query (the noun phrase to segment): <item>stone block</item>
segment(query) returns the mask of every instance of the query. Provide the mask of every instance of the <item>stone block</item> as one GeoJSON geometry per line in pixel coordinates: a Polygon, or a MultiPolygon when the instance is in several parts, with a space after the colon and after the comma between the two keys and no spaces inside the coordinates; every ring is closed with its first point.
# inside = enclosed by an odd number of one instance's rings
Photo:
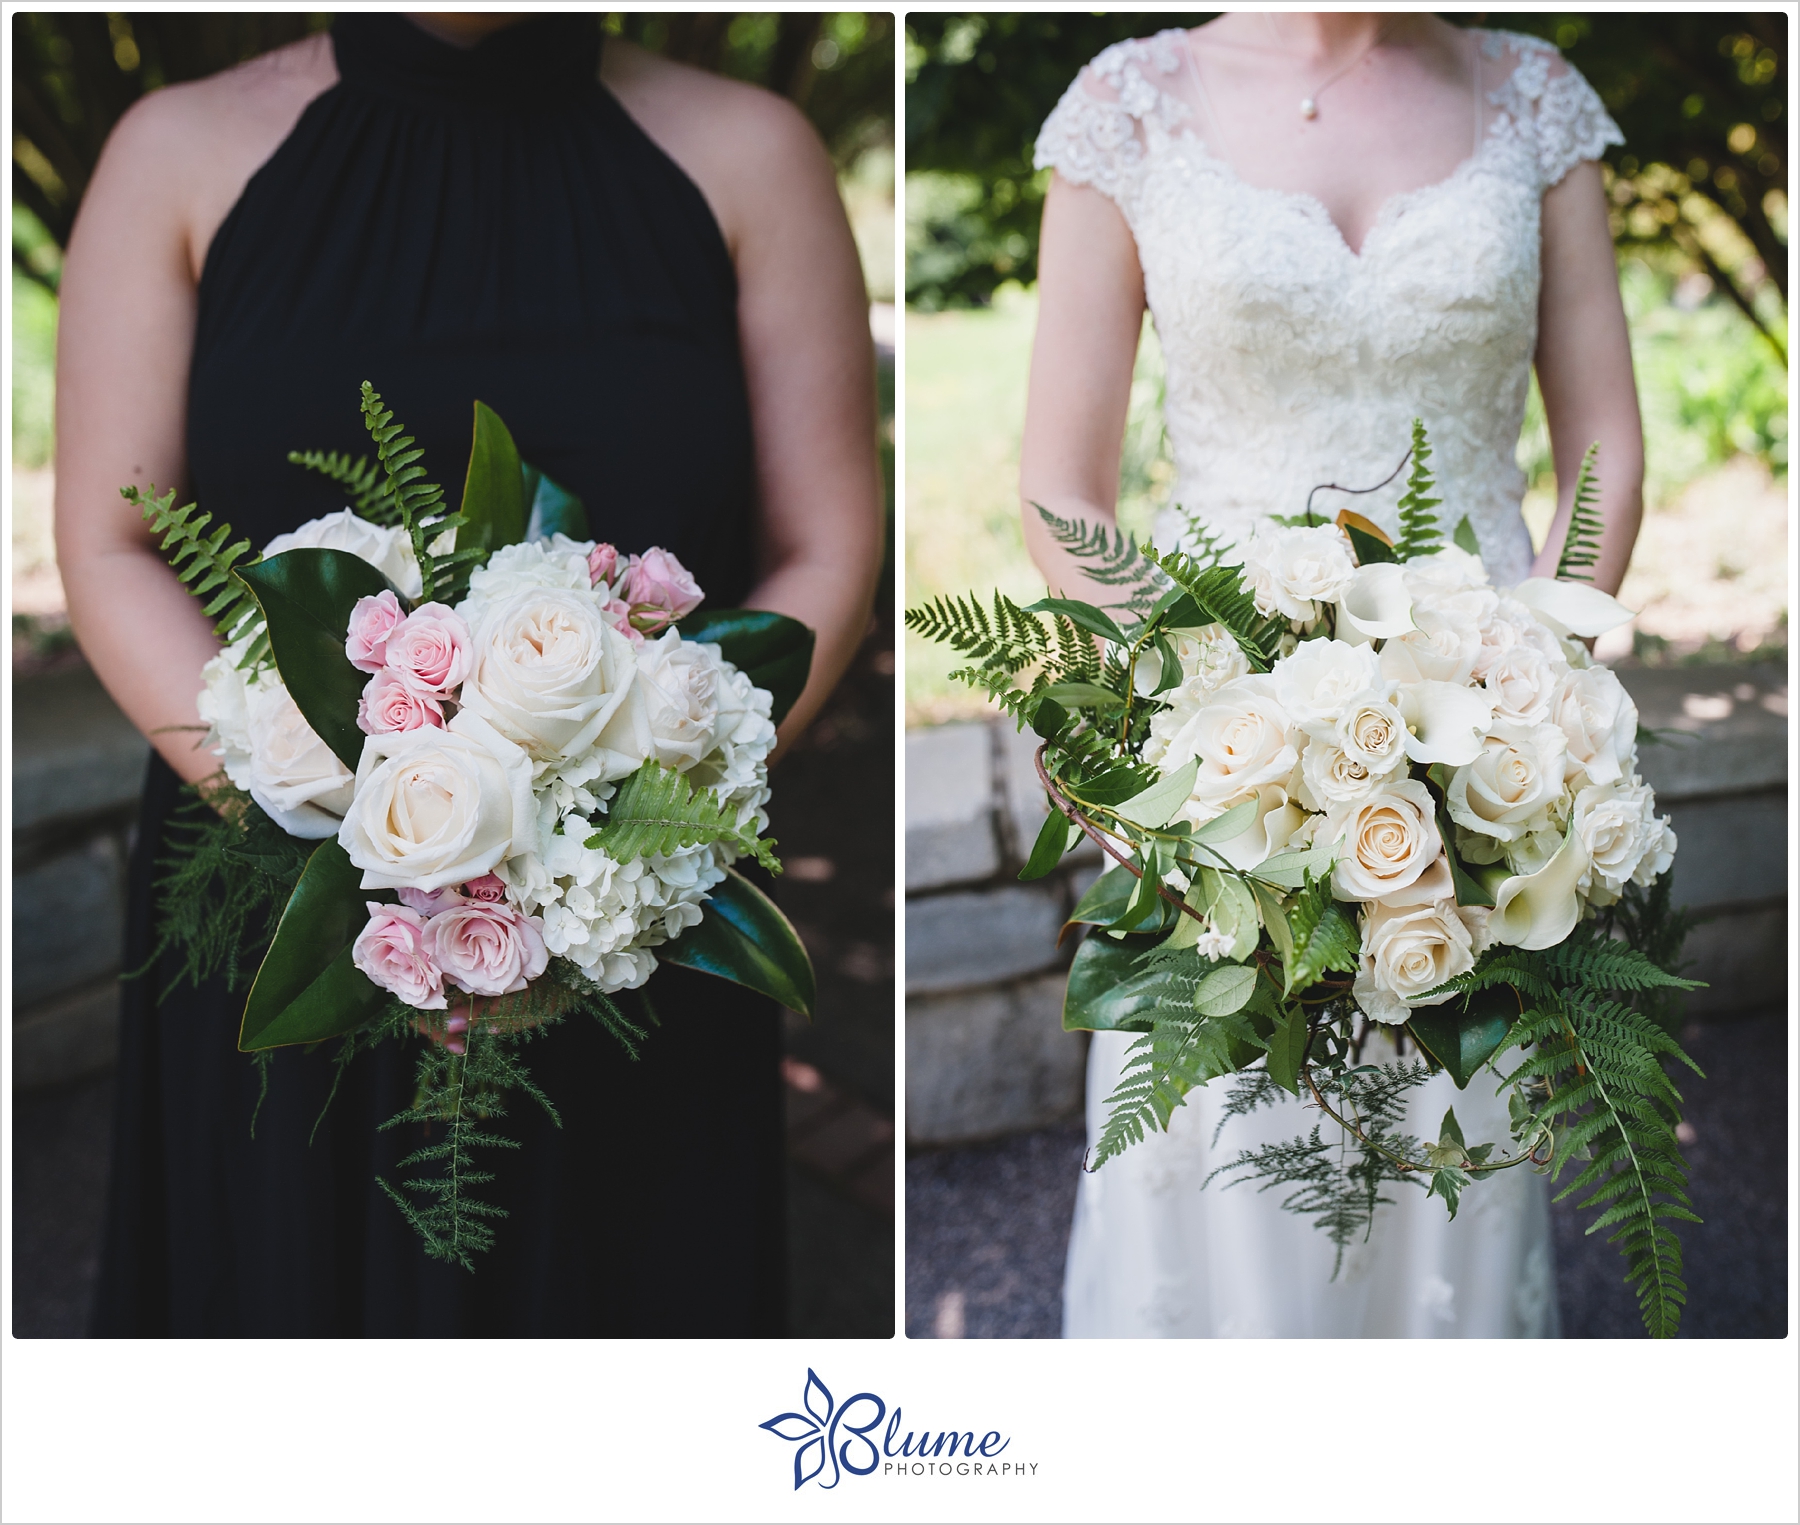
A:
{"type": "Polygon", "coordinates": [[[988,727],[979,721],[909,731],[906,737],[906,781],[905,888],[909,893],[990,878],[1002,865],[994,828],[993,762],[988,727]]]}
{"type": "Polygon", "coordinates": [[[1061,1030],[1062,975],[1051,974],[1004,987],[959,995],[907,1001],[906,1131],[909,1145],[943,1145],[1042,1127],[1080,1114],[1084,1098],[1086,1035],[1061,1030]]]}
{"type": "Polygon", "coordinates": [[[1786,896],[1788,876],[1787,845],[1787,808],[1785,794],[1770,792],[1684,800],[1678,796],[1665,808],[1679,840],[1673,868],[1673,901],[1695,908],[1766,901],[1786,896]]]}
{"type": "MultiPolygon", "coordinates": [[[[1008,720],[993,721],[1000,758],[1001,815],[1010,839],[1010,854],[1016,859],[1015,868],[1023,865],[1030,852],[1050,806],[1038,778],[1035,765],[1035,753],[1042,740],[1033,731],[1017,732],[1008,720]]],[[[1085,835],[1064,858],[1064,865],[1098,863],[1101,853],[1085,835]]]]}
{"type": "Polygon", "coordinates": [[[12,921],[14,958],[13,997],[21,1006],[111,973],[119,967],[123,944],[123,856],[116,838],[102,835],[13,879],[12,921]]]}
{"type": "Polygon", "coordinates": [[[1654,730],[1676,733],[1668,740],[1640,746],[1640,772],[1662,799],[1785,788],[1787,773],[1787,692],[1785,672],[1769,663],[1625,670],[1618,674],[1638,706],[1641,724],[1654,730]]]}
{"type": "Polygon", "coordinates": [[[116,1062],[119,1018],[119,985],[115,979],[105,979],[83,986],[30,1009],[16,1012],[13,1023],[13,1085],[20,1090],[65,1084],[101,1070],[116,1062]]]}
{"type": "Polygon", "coordinates": [[[983,892],[960,892],[906,901],[906,987],[909,995],[993,984],[1055,966],[1062,960],[1055,942],[1065,914],[1061,885],[1053,881],[1047,885],[1008,885],[983,892]]]}
{"type": "Polygon", "coordinates": [[[1684,976],[1704,982],[1706,987],[1686,994],[1685,1013],[1695,1019],[1734,1018],[1756,1010],[1788,1004],[1788,970],[1789,907],[1785,900],[1776,904],[1723,916],[1692,928],[1684,948],[1684,976]]]}
{"type": "Polygon", "coordinates": [[[13,783],[14,833],[25,833],[60,819],[72,819],[129,808],[139,795],[149,747],[88,669],[82,667],[19,682],[14,691],[13,783]]]}

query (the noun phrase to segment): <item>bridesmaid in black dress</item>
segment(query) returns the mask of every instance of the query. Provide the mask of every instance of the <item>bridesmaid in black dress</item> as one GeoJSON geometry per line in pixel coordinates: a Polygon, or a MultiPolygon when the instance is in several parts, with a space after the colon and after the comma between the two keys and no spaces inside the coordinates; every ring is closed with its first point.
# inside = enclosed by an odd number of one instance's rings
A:
{"type": "MultiPolygon", "coordinates": [[[[778,607],[820,630],[820,657],[786,740],[829,689],[861,633],[877,551],[867,338],[841,210],[820,200],[818,147],[770,98],[629,52],[602,69],[594,16],[411,18],[345,14],[323,37],[196,87],[121,124],[72,239],[64,309],[59,531],[73,617],[96,671],[154,741],[136,857],[127,967],[150,953],[152,861],[181,784],[217,766],[168,724],[190,724],[206,637],[104,493],[125,480],[172,482],[256,544],[343,504],[328,483],[285,462],[293,447],[366,452],[357,387],[367,377],[425,449],[429,471],[454,494],[466,459],[473,397],[496,408],[528,459],[585,501],[593,534],[631,551],[666,545],[694,572],[714,606],[778,607]],[[208,188],[175,208],[191,269],[186,292],[144,293],[176,314],[125,313],[120,295],[151,260],[116,237],[144,191],[127,181],[133,158],[188,153],[190,175],[208,188]],[[813,268],[785,270],[780,219],[814,226],[813,268]],[[770,172],[760,196],[732,160],[760,130],[770,172]],[[156,395],[130,367],[137,329],[160,326],[142,357],[177,393],[156,395]],[[168,348],[185,333],[185,408],[168,348]],[[783,328],[811,365],[773,344],[783,328]]],[[[491,1155],[489,1197],[509,1213],[475,1275],[430,1260],[376,1184],[418,1140],[378,1126],[410,1101],[414,1056],[389,1043],[351,1064],[328,1109],[333,1064],[325,1053],[277,1052],[252,1136],[259,1077],[234,1044],[243,993],[183,987],[159,1002],[168,970],[126,985],[113,1174],[95,1331],[107,1335],[776,1335],[782,1331],[784,1238],[777,1008],[735,985],[665,967],[647,988],[661,1023],[635,1064],[595,1024],[570,1020],[530,1046],[528,1064],[561,1113],[560,1129],[521,1097],[502,1128],[525,1148],[491,1155]]]]}

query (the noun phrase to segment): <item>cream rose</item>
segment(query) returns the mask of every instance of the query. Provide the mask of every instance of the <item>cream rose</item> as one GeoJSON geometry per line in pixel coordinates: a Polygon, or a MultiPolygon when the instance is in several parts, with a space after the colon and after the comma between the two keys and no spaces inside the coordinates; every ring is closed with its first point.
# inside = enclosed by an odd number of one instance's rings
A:
{"type": "Polygon", "coordinates": [[[1452,899],[1427,904],[1401,907],[1374,905],[1365,909],[1362,925],[1361,966],[1352,991],[1361,1009],[1373,1019],[1390,1024],[1406,1022],[1415,1006],[1443,1004],[1448,995],[1421,1001],[1424,993],[1473,968],[1475,957],[1473,932],[1452,899]]]}
{"type": "Polygon", "coordinates": [[[363,871],[363,889],[409,887],[429,891],[479,878],[513,855],[536,850],[536,818],[530,757],[481,719],[465,710],[452,719],[448,730],[426,728],[372,736],[365,742],[356,780],[355,798],[337,836],[352,862],[363,871]]]}
{"type": "Polygon", "coordinates": [[[1217,690],[1168,743],[1159,767],[1167,774],[1194,758],[1200,763],[1190,800],[1177,817],[1198,824],[1213,818],[1263,784],[1287,782],[1298,761],[1299,734],[1273,695],[1270,680],[1263,675],[1236,680],[1217,690]]]}
{"type": "Polygon", "coordinates": [[[1638,714],[1634,701],[1614,673],[1604,666],[1566,672],[1560,683],[1550,705],[1550,718],[1563,732],[1567,740],[1565,767],[1569,780],[1595,785],[1615,782],[1630,774],[1635,767],[1638,714]]]}
{"type": "Polygon", "coordinates": [[[461,704],[540,760],[572,759],[591,747],[604,759],[606,778],[621,778],[638,768],[649,754],[649,740],[632,645],[605,621],[589,593],[528,586],[487,607],[473,636],[474,659],[459,696],[461,704]]]}
{"type": "Polygon", "coordinates": [[[1565,738],[1559,728],[1546,724],[1521,731],[1507,739],[1489,738],[1477,758],[1456,770],[1445,793],[1450,817],[1460,825],[1507,843],[1534,829],[1563,794],[1565,738]]]}
{"type": "Polygon", "coordinates": [[[245,785],[256,803],[291,835],[311,841],[333,836],[352,801],[354,780],[350,772],[306,721],[284,685],[270,673],[247,695],[246,712],[249,758],[245,785]]]}
{"type": "Polygon", "coordinates": [[[1277,614],[1296,620],[1309,620],[1317,616],[1316,601],[1335,603],[1351,586],[1357,569],[1351,545],[1343,530],[1336,526],[1288,527],[1265,524],[1258,527],[1244,553],[1244,581],[1252,591],[1258,610],[1267,617],[1277,614]]]}
{"type": "Polygon", "coordinates": [[[1535,727],[1550,718],[1551,707],[1564,667],[1561,663],[1553,664],[1537,650],[1521,644],[1499,654],[1488,666],[1482,686],[1494,703],[1493,723],[1496,727],[1527,728],[1535,727]]]}
{"type": "Polygon", "coordinates": [[[653,758],[664,766],[683,771],[691,769],[714,749],[717,739],[720,670],[714,646],[682,639],[678,631],[670,630],[646,643],[638,652],[638,670],[653,758]]]}
{"type": "Polygon", "coordinates": [[[1333,805],[1366,799],[1381,786],[1382,779],[1372,772],[1363,760],[1348,753],[1333,741],[1311,739],[1306,745],[1301,757],[1301,780],[1306,804],[1314,810],[1325,810],[1333,805]]]}
{"type": "Polygon", "coordinates": [[[1333,639],[1315,639],[1302,642],[1293,654],[1276,663],[1271,675],[1274,695],[1292,722],[1316,737],[1329,735],[1348,706],[1361,698],[1383,699],[1389,686],[1381,677],[1377,656],[1370,645],[1354,645],[1333,639]]]}
{"type": "Polygon", "coordinates": [[[592,543],[571,541],[559,535],[551,539],[515,543],[495,551],[485,565],[471,572],[468,595],[456,609],[473,631],[480,623],[490,607],[531,589],[550,589],[583,594],[597,607],[606,595],[605,585],[593,587],[589,565],[592,543]]]}
{"type": "Polygon", "coordinates": [[[1587,786],[1575,797],[1571,825],[1587,854],[1588,870],[1578,886],[1595,904],[1611,904],[1629,880],[1647,886],[1670,867],[1677,843],[1666,817],[1656,817],[1654,796],[1649,787],[1636,777],[1587,786]]]}
{"type": "Polygon", "coordinates": [[[1442,850],[1431,796],[1425,785],[1410,778],[1386,782],[1376,793],[1362,800],[1333,805],[1326,813],[1326,824],[1316,835],[1316,841],[1341,844],[1333,876],[1333,894],[1342,901],[1371,901],[1412,886],[1436,861],[1442,850]]]}
{"type": "Polygon", "coordinates": [[[1428,631],[1421,628],[1385,642],[1380,655],[1379,667],[1384,678],[1395,684],[1404,686],[1424,681],[1436,681],[1462,685],[1469,681],[1475,659],[1480,650],[1480,637],[1477,631],[1439,625],[1428,631]]]}
{"type": "Polygon", "coordinates": [[[289,550],[307,548],[329,548],[356,555],[381,571],[400,593],[410,601],[422,594],[422,579],[409,537],[403,528],[386,528],[363,519],[347,508],[338,513],[312,520],[293,531],[273,537],[262,550],[265,561],[289,550]]]}
{"type": "Polygon", "coordinates": [[[1386,699],[1364,696],[1348,704],[1336,725],[1333,741],[1344,754],[1360,763],[1373,776],[1384,775],[1403,765],[1406,759],[1407,725],[1399,709],[1386,699]]]}

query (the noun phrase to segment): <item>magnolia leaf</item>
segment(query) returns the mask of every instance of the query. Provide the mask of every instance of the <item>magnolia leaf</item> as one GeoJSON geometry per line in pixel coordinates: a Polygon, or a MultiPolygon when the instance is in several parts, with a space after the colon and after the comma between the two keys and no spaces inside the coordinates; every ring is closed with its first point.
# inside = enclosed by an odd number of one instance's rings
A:
{"type": "Polygon", "coordinates": [[[1096,934],[1088,936],[1078,949],[1065,986],[1062,1025],[1065,1030],[1150,1032],[1157,998],[1167,979],[1159,970],[1145,971],[1135,966],[1144,953],[1158,944],[1155,936],[1135,935],[1117,940],[1096,934]]]}
{"type": "Polygon", "coordinates": [[[658,961],[714,975],[773,998],[780,1004],[810,1019],[816,994],[814,970],[793,925],[768,897],[736,871],[728,868],[726,879],[708,894],[701,923],[685,930],[679,938],[654,949],[658,961]]]}
{"type": "MultiPolygon", "coordinates": [[[[1441,838],[1446,848],[1446,857],[1451,873],[1455,898],[1458,905],[1468,907],[1493,907],[1494,897],[1463,863],[1454,847],[1455,838],[1446,807],[1440,804],[1436,814],[1441,838]]],[[[1433,765],[1431,772],[1434,779],[1442,765],[1433,765]]]]}
{"type": "Polygon", "coordinates": [[[237,571],[262,608],[275,661],[284,684],[308,724],[352,773],[357,769],[366,737],[357,724],[359,701],[370,676],[351,665],[344,648],[351,613],[360,598],[391,590],[391,584],[372,564],[349,552],[323,548],[298,548],[237,571]]]}
{"type": "Polygon", "coordinates": [[[1118,816],[1148,830],[1157,830],[1166,825],[1176,812],[1189,799],[1198,768],[1198,758],[1190,760],[1179,769],[1164,776],[1148,788],[1116,807],[1118,816]]]}
{"type": "MultiPolygon", "coordinates": [[[[1138,878],[1122,866],[1110,869],[1097,878],[1070,913],[1069,924],[1089,923],[1107,927],[1115,926],[1124,914],[1139,884],[1138,878]]],[[[1143,929],[1148,932],[1166,930],[1178,912],[1158,897],[1159,915],[1143,929]]]]}
{"type": "Polygon", "coordinates": [[[1079,627],[1121,646],[1129,645],[1127,639],[1112,619],[1095,606],[1080,601],[1061,598],[1048,597],[1025,607],[1024,613],[1046,613],[1059,614],[1067,618],[1079,627]]]}
{"type": "Polygon", "coordinates": [[[719,645],[722,657],[748,676],[755,685],[770,692],[772,700],[772,720],[779,725],[803,690],[811,671],[815,642],[814,631],[799,621],[771,611],[741,609],[701,610],[682,620],[678,627],[683,638],[719,645]]]}
{"type": "Polygon", "coordinates": [[[351,945],[368,922],[367,902],[393,902],[393,892],[361,890],[361,873],[335,838],[327,838],[314,849],[280,919],[273,942],[256,975],[241,1021],[238,1049],[245,1052],[319,1041],[354,1031],[373,1016],[387,999],[387,993],[368,980],[351,962],[351,945]]]}
{"type": "Polygon", "coordinates": [[[1346,525],[1345,531],[1351,543],[1359,565],[1364,566],[1393,562],[1397,559],[1391,547],[1382,540],[1358,527],[1346,525]]]}
{"type": "Polygon", "coordinates": [[[528,540],[545,539],[559,533],[572,540],[586,541],[592,538],[584,505],[578,497],[535,467],[525,462],[522,466],[523,493],[530,510],[524,538],[528,540]]]}
{"type": "Polygon", "coordinates": [[[459,549],[497,550],[525,539],[528,502],[519,454],[507,427],[493,410],[478,399],[474,404],[474,428],[472,445],[459,512],[467,518],[457,541],[459,549]]]}
{"type": "Polygon", "coordinates": [[[1449,1073],[1457,1089],[1466,1089],[1480,1068],[1499,1051],[1520,1011],[1519,998],[1510,985],[1497,985],[1471,994],[1466,1012],[1450,1005],[1414,1008],[1406,1027],[1425,1052],[1449,1073]]]}
{"type": "Polygon", "coordinates": [[[1214,1017],[1227,1016],[1242,1010],[1250,1001],[1258,978],[1255,966],[1238,964],[1226,964],[1204,975],[1196,986],[1193,997],[1194,1009],[1202,1015],[1214,1017]]]}
{"type": "Polygon", "coordinates": [[[1481,554],[1479,541],[1469,518],[1466,514],[1458,523],[1453,534],[1453,542],[1458,548],[1471,555],[1477,556],[1481,554]]]}
{"type": "Polygon", "coordinates": [[[1055,870],[1064,854],[1080,834],[1080,828],[1057,811],[1052,810],[1047,816],[1037,837],[1028,860],[1018,875],[1019,880],[1030,881],[1044,877],[1055,870]]]}

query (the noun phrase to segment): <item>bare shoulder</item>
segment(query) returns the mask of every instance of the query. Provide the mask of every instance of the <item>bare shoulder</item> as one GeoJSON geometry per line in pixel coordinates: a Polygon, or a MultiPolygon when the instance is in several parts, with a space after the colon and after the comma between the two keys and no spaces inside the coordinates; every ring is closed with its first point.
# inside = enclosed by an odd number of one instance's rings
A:
{"type": "Polygon", "coordinates": [[[648,136],[694,180],[710,203],[733,248],[765,206],[807,194],[820,184],[835,185],[826,149],[803,114],[789,102],[769,91],[662,58],[621,40],[608,40],[602,67],[602,81],[648,136]]]}

